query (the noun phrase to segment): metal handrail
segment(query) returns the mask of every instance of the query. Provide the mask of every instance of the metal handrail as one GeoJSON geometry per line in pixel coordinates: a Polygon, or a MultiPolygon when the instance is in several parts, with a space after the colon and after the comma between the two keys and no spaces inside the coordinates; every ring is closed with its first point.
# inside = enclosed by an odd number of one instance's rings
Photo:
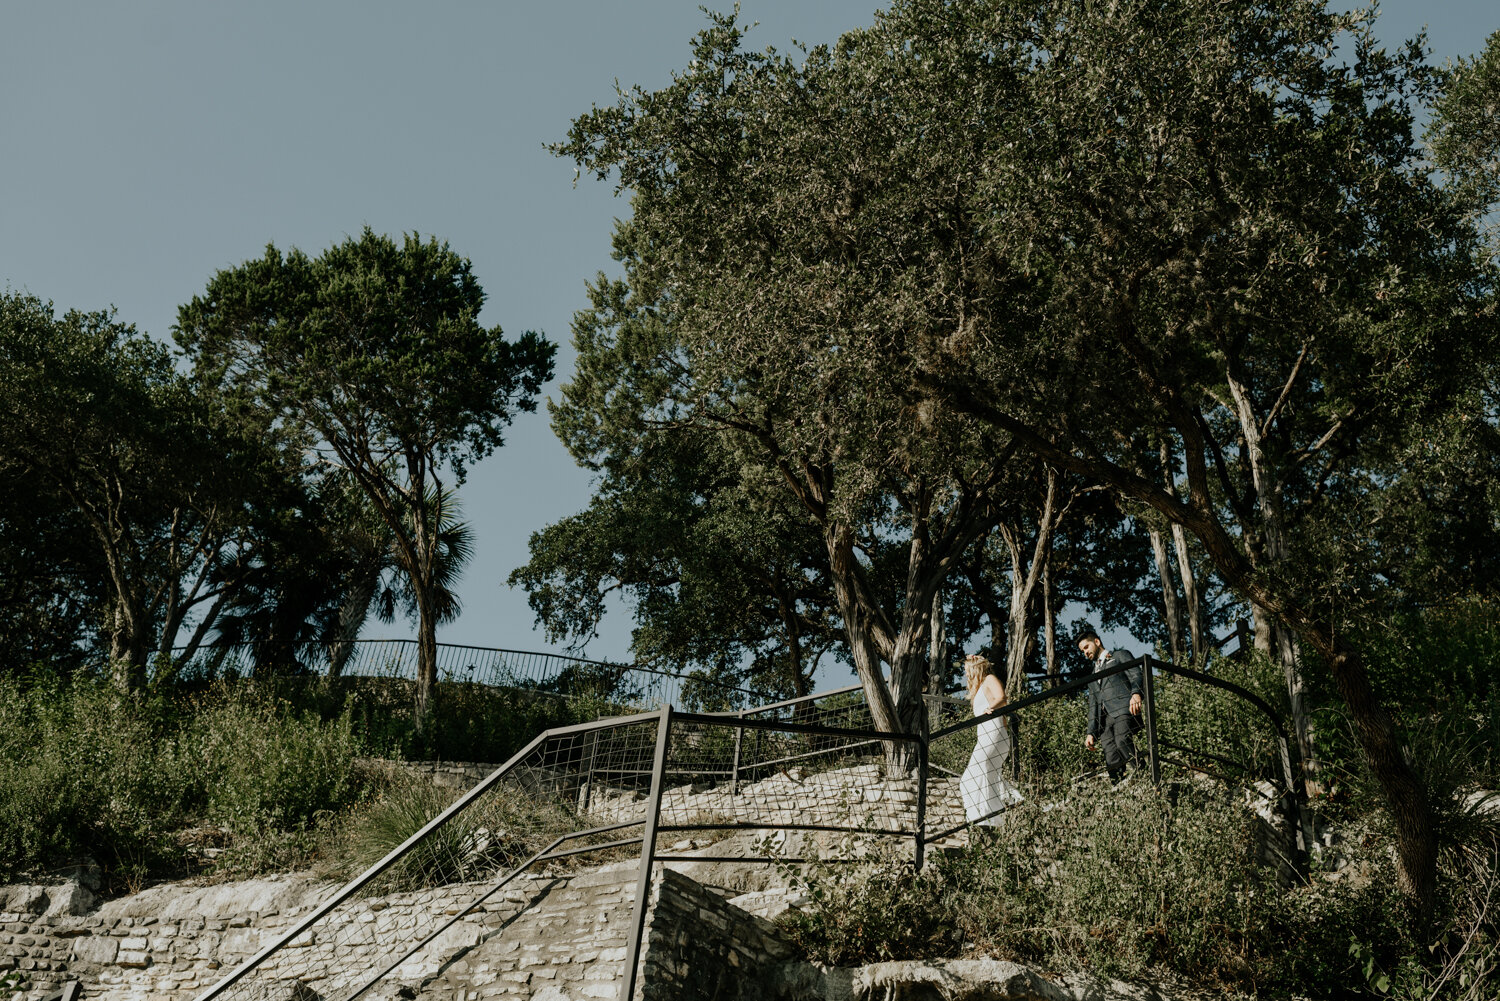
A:
{"type": "MultiPolygon", "coordinates": [[[[503,658],[551,661],[569,667],[580,666],[613,672],[617,677],[636,677],[644,688],[654,685],[659,693],[663,684],[667,693],[677,693],[688,683],[705,684],[717,692],[754,699],[759,693],[752,689],[641,664],[604,661],[553,652],[490,647],[467,644],[437,643],[439,658],[446,652],[469,652],[503,658]],[[654,682],[638,676],[650,676],[654,682]]],[[[408,638],[363,638],[349,641],[328,640],[216,641],[209,643],[179,645],[171,648],[173,655],[191,651],[194,656],[241,651],[252,656],[265,650],[288,651],[299,654],[312,650],[326,656],[341,646],[361,650],[376,650],[393,647],[405,650],[417,647],[419,641],[408,638]]],[[[559,671],[552,677],[515,677],[517,688],[529,688],[527,683],[546,684],[555,681],[559,671]]],[[[347,664],[337,677],[350,678],[383,676],[349,669],[347,664]]],[[[400,675],[410,680],[410,663],[400,675]]]]}
{"type": "Polygon", "coordinates": [[[529,755],[551,738],[579,732],[618,728],[654,718],[658,713],[643,713],[588,723],[550,729],[540,734],[489,775],[380,860],[352,880],[306,917],[243,963],[198,997],[195,1001],[209,1001],[252,972],[273,954],[284,947],[393,866],[435,831],[493,787],[529,755]]]}
{"type": "MultiPolygon", "coordinates": [[[[1153,675],[1159,670],[1230,692],[1262,713],[1276,733],[1283,766],[1283,802],[1303,815],[1296,787],[1295,745],[1290,742],[1281,717],[1262,698],[1236,684],[1145,656],[1121,663],[1108,669],[1010,703],[927,734],[894,733],[866,728],[755,718],[761,714],[862,690],[858,684],[746,710],[711,713],[678,712],[669,703],[659,710],[550,729],[543,732],[427,824],[292,927],[195,999],[207,1001],[226,991],[401,860],[430,835],[493,788],[549,740],[605,731],[655,721],[657,726],[651,771],[629,770],[636,775],[651,775],[651,788],[642,818],[562,834],[538,851],[351,995],[352,1001],[539,860],[638,843],[642,846],[626,957],[629,967],[621,997],[632,997],[638,969],[652,868],[658,860],[686,857],[656,850],[657,834],[663,831],[764,828],[765,822],[662,823],[662,801],[669,776],[708,774],[700,769],[668,768],[667,747],[674,726],[732,727],[735,731],[733,770],[713,770],[714,775],[733,774],[735,793],[742,766],[740,754],[744,730],[852,739],[857,743],[782,758],[772,762],[755,762],[750,768],[757,769],[801,758],[881,744],[912,743],[918,748],[916,815],[911,830],[849,823],[775,823],[777,828],[869,834],[913,840],[915,866],[922,866],[926,846],[969,825],[932,833],[927,831],[926,803],[931,741],[1013,715],[1037,704],[1076,693],[1097,680],[1143,667],[1144,712],[1153,782],[1159,782],[1153,675]],[[640,836],[556,851],[565,841],[640,825],[640,836]]],[[[587,775],[582,778],[585,796],[601,770],[590,755],[587,775]]],[[[1173,750],[1188,750],[1165,742],[1173,750]]]]}

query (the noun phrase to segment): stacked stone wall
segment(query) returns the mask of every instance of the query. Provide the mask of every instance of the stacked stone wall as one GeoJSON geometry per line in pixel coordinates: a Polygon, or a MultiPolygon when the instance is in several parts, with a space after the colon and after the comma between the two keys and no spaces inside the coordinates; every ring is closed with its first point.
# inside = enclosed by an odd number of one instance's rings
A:
{"type": "Polygon", "coordinates": [[[412,776],[429,780],[434,786],[453,789],[461,792],[466,791],[491,774],[499,766],[495,763],[438,761],[401,761],[385,759],[368,758],[361,760],[370,766],[387,768],[400,771],[412,776]]]}
{"type": "MultiPolygon", "coordinates": [[[[58,888],[12,887],[0,899],[1,975],[12,978],[0,996],[16,1001],[38,1001],[70,981],[81,981],[87,999],[184,1001],[197,995],[296,924],[336,889],[330,884],[292,877],[209,887],[162,887],[106,904],[88,915],[60,913],[58,888]]],[[[585,1001],[618,997],[625,972],[638,864],[626,861],[574,876],[522,876],[404,963],[366,997],[483,1000],[532,997],[538,1001],[585,1001]]],[[[756,998],[768,993],[765,975],[792,955],[769,922],[747,913],[684,875],[657,867],[651,892],[637,998],[756,998]]],[[[337,910],[338,920],[317,926],[270,959],[252,980],[260,995],[304,1001],[346,996],[447,916],[455,916],[488,887],[480,883],[370,898],[337,910]]]]}
{"type": "Polygon", "coordinates": [[[752,1001],[773,996],[781,966],[793,958],[793,949],[767,920],[748,913],[688,877],[670,870],[659,870],[655,875],[647,935],[641,958],[641,973],[637,996],[642,1001],[752,1001]]]}
{"type": "MultiPolygon", "coordinates": [[[[208,887],[164,887],[109,903],[86,916],[56,913],[45,887],[11,888],[0,903],[0,984],[10,978],[0,996],[15,1001],[37,1001],[70,981],[82,982],[86,997],[130,1001],[189,999],[218,981],[225,973],[289,930],[336,887],[302,877],[208,887]]],[[[633,864],[575,876],[522,876],[393,972],[375,995],[387,995],[403,985],[423,996],[474,999],[521,996],[555,985],[576,997],[614,997],[624,964],[626,936],[637,872],[633,864]]],[[[481,884],[460,884],[431,890],[372,898],[338,910],[335,923],[319,925],[268,961],[257,976],[257,985],[302,978],[312,989],[299,997],[344,996],[357,976],[367,976],[396,959],[395,947],[410,948],[443,917],[455,915],[488,887],[481,884]]]]}

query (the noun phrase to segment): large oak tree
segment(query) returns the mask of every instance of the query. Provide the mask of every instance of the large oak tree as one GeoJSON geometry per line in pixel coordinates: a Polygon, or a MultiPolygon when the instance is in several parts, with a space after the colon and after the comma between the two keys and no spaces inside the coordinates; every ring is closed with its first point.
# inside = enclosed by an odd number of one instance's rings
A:
{"type": "Polygon", "coordinates": [[[408,236],[400,243],[368,229],[313,258],[296,249],[284,254],[271,245],[261,258],[216,273],[202,294],[180,309],[175,336],[198,366],[199,376],[301,430],[320,460],[337,466],[363,490],[389,531],[418,612],[418,710],[422,719],[436,683],[436,631],[442,551],[437,527],[446,523],[446,485],[463,482],[467,466],[498,448],[515,411],[534,411],[540,386],[551,376],[555,346],[533,331],[506,341],[499,326],[484,328],[477,319],[485,297],[468,261],[437,241],[408,236]]]}
{"type": "Polygon", "coordinates": [[[1411,130],[1416,105],[1433,98],[1440,77],[1424,64],[1419,44],[1381,50],[1362,14],[1332,14],[1317,0],[960,2],[903,0],[875,23],[801,59],[744,52],[734,19],[720,17],[698,38],[690,66],[660,92],[633,91],[578,121],[562,150],[632,193],[635,275],[667,293],[690,346],[661,356],[697,386],[690,402],[757,434],[761,412],[740,413],[746,377],[755,379],[756,399],[804,399],[786,414],[792,440],[820,439],[822,454],[781,447],[790,483],[820,468],[821,456],[863,448],[861,469],[900,467],[919,428],[965,427],[969,450],[986,446],[968,418],[1064,471],[1107,486],[1193,535],[1224,582],[1257,609],[1284,665],[1299,738],[1310,753],[1299,645],[1314,651],[1331,676],[1396,820],[1403,887],[1424,906],[1432,901],[1436,845],[1426,793],[1349,637],[1350,612],[1376,556],[1349,498],[1380,483],[1423,425],[1448,412],[1492,361],[1492,325],[1482,321],[1491,287],[1467,209],[1432,176],[1411,130]],[[1137,460],[1140,440],[1181,457],[1169,480],[1137,460]]]}

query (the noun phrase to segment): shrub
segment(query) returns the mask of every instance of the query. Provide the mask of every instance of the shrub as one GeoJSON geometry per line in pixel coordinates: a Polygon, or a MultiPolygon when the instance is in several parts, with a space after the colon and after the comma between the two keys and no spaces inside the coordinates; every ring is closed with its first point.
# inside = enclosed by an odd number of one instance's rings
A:
{"type": "Polygon", "coordinates": [[[172,715],[160,702],[120,696],[112,690],[84,679],[68,683],[48,683],[29,689],[12,680],[0,681],[0,702],[5,704],[0,733],[0,868],[8,878],[94,854],[111,874],[137,883],[147,870],[169,861],[175,853],[170,831],[185,812],[183,778],[174,768],[162,767],[158,754],[163,730],[172,715]]]}
{"type": "Polygon", "coordinates": [[[1156,962],[1183,972],[1233,980],[1257,979],[1265,962],[1250,948],[1265,926],[1265,900],[1276,891],[1256,862],[1252,816],[1244,809],[1190,786],[1178,787],[1174,802],[1139,783],[1110,792],[1105,784],[1078,786],[1064,806],[1047,812],[1030,801],[1008,814],[1008,822],[968,851],[941,862],[954,925],[963,938],[988,951],[1026,961],[1081,965],[1112,975],[1131,975],[1156,962]]]}
{"type": "Polygon", "coordinates": [[[202,818],[245,835],[267,830],[294,830],[309,827],[320,813],[336,812],[351,804],[360,791],[353,763],[363,750],[347,714],[325,723],[312,714],[292,710],[287,705],[259,700],[253,690],[227,689],[203,701],[175,741],[174,756],[185,774],[191,777],[202,818]]]}
{"type": "MultiPolygon", "coordinates": [[[[432,833],[371,886],[371,892],[391,892],[439,885],[510,869],[545,847],[553,838],[584,826],[572,806],[552,795],[504,780],[432,833]]],[[[346,814],[325,843],[324,873],[348,879],[374,865],[433,820],[457,798],[451,789],[438,788],[429,781],[390,770],[377,797],[346,814]]]]}
{"type": "Polygon", "coordinates": [[[124,696],[94,679],[76,678],[69,682],[26,688],[13,681],[0,682],[0,869],[8,877],[39,871],[87,856],[97,858],[109,880],[134,888],[149,874],[180,874],[188,861],[176,835],[195,824],[222,824],[254,846],[281,832],[312,829],[322,813],[343,808],[356,798],[359,787],[351,768],[360,748],[347,718],[325,725],[316,718],[261,700],[250,689],[218,688],[185,702],[162,695],[124,696]]]}
{"type": "Polygon", "coordinates": [[[843,839],[840,859],[863,853],[865,861],[856,863],[816,858],[801,869],[788,865],[780,867],[792,886],[804,891],[810,902],[806,910],[788,910],[777,921],[784,933],[813,962],[831,965],[853,965],[905,958],[934,958],[954,954],[955,944],[941,899],[945,884],[934,869],[915,873],[910,855],[888,839],[850,838],[843,839]]]}

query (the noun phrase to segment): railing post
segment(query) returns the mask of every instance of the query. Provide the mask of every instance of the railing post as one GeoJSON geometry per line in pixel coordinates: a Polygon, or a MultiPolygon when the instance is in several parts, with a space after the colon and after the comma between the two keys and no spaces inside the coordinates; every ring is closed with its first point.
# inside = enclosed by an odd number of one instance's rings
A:
{"type": "MultiPolygon", "coordinates": [[[[731,795],[737,795],[744,729],[742,725],[736,727],[734,744],[731,779],[731,795]]],[[[743,710],[738,713],[738,719],[743,721],[746,712],[743,710]]]]}
{"type": "Polygon", "coordinates": [[[580,812],[587,813],[591,805],[592,782],[597,757],[599,738],[598,731],[589,733],[589,748],[587,769],[584,776],[582,793],[580,799],[580,812]]]}
{"type": "Polygon", "coordinates": [[[919,874],[923,868],[925,859],[925,807],[927,791],[927,781],[929,766],[929,755],[928,738],[924,732],[918,746],[919,755],[917,799],[916,807],[914,868],[919,874]]]}
{"type": "Polygon", "coordinates": [[[1156,786],[1160,786],[1160,772],[1157,740],[1153,674],[1154,659],[1146,655],[1143,659],[1143,679],[1142,683],[1145,723],[1148,751],[1148,761],[1152,784],[1156,786]]]}
{"type": "Polygon", "coordinates": [[[670,703],[661,707],[652,774],[652,789],[647,804],[643,827],[641,857],[634,910],[626,951],[627,975],[622,981],[620,1001],[632,1001],[638,977],[641,947],[653,865],[655,860],[655,845],[665,781],[665,767],[672,711],[670,703]]]}

